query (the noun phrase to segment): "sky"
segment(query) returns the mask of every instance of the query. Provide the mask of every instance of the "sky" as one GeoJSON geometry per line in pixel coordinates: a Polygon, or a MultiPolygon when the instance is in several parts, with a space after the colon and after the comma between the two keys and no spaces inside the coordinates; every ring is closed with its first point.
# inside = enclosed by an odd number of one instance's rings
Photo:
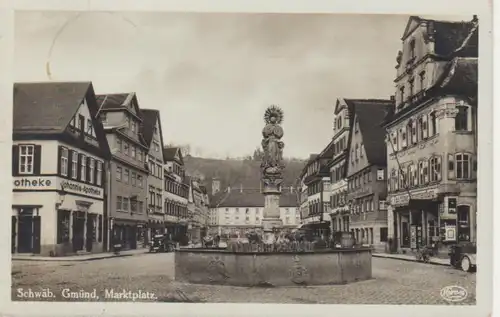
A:
{"type": "MultiPolygon", "coordinates": [[[[36,12],[18,11],[15,17],[15,49],[14,72],[16,81],[92,81],[97,94],[110,93],[137,92],[139,107],[160,110],[164,144],[190,145],[192,155],[217,158],[249,156],[261,143],[264,110],[273,103],[284,110],[284,157],[306,158],[312,153],[318,153],[331,141],[333,112],[337,98],[374,98],[389,99],[395,92],[394,83],[397,51],[401,49],[401,37],[410,16],[402,15],[290,14],[180,13],[36,12]]],[[[469,20],[473,17],[449,16],[446,20],[469,20]]]]}

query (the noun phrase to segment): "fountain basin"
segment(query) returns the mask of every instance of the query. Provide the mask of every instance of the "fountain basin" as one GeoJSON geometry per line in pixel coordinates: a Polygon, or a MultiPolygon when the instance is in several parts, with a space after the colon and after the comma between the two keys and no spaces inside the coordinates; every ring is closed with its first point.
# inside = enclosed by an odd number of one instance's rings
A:
{"type": "Polygon", "coordinates": [[[175,251],[175,281],[197,284],[214,284],[218,285],[274,287],[279,286],[294,286],[344,284],[357,281],[371,279],[372,275],[372,248],[358,248],[330,249],[300,252],[236,252],[225,250],[193,249],[181,249],[175,251]]]}

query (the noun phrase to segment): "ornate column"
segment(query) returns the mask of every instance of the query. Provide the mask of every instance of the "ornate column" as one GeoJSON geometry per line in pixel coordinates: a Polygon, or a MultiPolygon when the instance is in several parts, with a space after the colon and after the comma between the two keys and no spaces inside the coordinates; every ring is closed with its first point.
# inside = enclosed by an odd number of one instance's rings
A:
{"type": "Polygon", "coordinates": [[[282,173],[284,166],[282,156],[284,144],[281,140],[283,136],[283,130],[280,125],[283,120],[283,112],[279,107],[272,105],[265,111],[264,120],[266,124],[262,132],[263,136],[262,144],[263,152],[261,167],[262,174],[261,178],[262,182],[262,193],[264,196],[264,205],[262,225],[264,233],[264,241],[267,243],[273,243],[276,239],[276,232],[282,229],[283,225],[280,215],[280,202],[282,177],[282,173]]]}

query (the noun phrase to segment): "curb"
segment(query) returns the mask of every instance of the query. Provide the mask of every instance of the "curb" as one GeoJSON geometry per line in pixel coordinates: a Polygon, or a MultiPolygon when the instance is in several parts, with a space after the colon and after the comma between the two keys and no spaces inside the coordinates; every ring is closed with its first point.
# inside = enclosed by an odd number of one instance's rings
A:
{"type": "Polygon", "coordinates": [[[32,257],[34,258],[26,257],[12,257],[11,260],[14,261],[22,261],[43,262],[82,262],[99,260],[116,258],[134,256],[142,254],[146,254],[147,252],[143,253],[131,254],[122,254],[110,256],[103,256],[81,259],[70,259],[62,257],[60,258],[43,259],[32,257]]]}
{"type": "Polygon", "coordinates": [[[452,265],[433,261],[432,260],[426,263],[427,262],[421,262],[413,259],[394,257],[396,256],[388,256],[382,255],[372,254],[373,257],[383,258],[390,259],[399,260],[403,261],[419,263],[426,264],[436,265],[449,267],[452,265]]]}

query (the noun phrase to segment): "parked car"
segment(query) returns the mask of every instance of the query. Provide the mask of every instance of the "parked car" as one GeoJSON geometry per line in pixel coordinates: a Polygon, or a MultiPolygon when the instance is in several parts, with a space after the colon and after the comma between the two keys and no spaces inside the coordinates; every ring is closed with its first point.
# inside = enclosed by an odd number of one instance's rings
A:
{"type": "Polygon", "coordinates": [[[156,252],[154,253],[163,252],[172,252],[175,248],[175,243],[172,241],[168,239],[167,235],[161,234],[159,235],[155,235],[152,239],[150,246],[149,252],[156,252]]]}
{"type": "Polygon", "coordinates": [[[451,246],[448,254],[450,258],[450,265],[457,269],[461,269],[466,272],[474,272],[477,268],[476,255],[477,249],[476,244],[472,243],[460,243],[451,246]]]}

